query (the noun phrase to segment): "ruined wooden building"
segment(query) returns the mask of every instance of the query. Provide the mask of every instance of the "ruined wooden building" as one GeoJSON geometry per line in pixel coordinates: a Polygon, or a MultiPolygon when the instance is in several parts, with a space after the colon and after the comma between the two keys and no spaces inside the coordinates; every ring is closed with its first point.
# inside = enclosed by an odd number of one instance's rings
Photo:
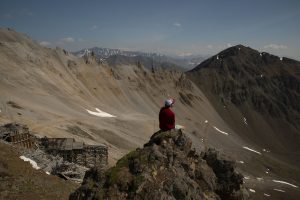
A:
{"type": "Polygon", "coordinates": [[[49,154],[61,156],[65,161],[72,162],[84,166],[88,167],[99,166],[103,166],[107,165],[108,161],[108,151],[107,146],[101,145],[88,145],[82,142],[78,142],[71,138],[49,138],[45,137],[43,138],[38,138],[29,133],[29,128],[25,125],[14,123],[11,123],[0,126],[0,139],[10,143],[15,146],[29,148],[39,148],[49,154]]]}
{"type": "Polygon", "coordinates": [[[71,138],[48,138],[46,137],[41,139],[41,144],[46,152],[53,155],[57,155],[61,156],[64,160],[88,167],[99,166],[103,166],[107,165],[108,159],[108,150],[106,146],[102,145],[88,145],[82,142],[78,142],[71,138]]]}
{"type": "Polygon", "coordinates": [[[35,139],[29,132],[29,130],[27,126],[25,125],[14,123],[10,123],[2,126],[0,126],[0,139],[1,139],[12,144],[16,146],[28,148],[32,148],[35,144],[35,139]]]}

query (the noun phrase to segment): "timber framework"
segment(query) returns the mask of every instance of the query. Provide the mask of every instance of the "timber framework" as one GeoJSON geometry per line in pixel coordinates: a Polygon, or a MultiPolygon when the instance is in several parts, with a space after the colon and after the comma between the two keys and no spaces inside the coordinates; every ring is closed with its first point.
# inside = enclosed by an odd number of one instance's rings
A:
{"type": "Polygon", "coordinates": [[[57,155],[61,157],[66,161],[76,163],[76,164],[88,167],[88,168],[96,166],[103,166],[107,165],[108,161],[108,150],[107,146],[99,144],[100,145],[89,145],[82,142],[75,141],[75,138],[47,138],[49,137],[38,138],[29,133],[29,128],[25,125],[14,123],[11,123],[0,126],[0,139],[1,139],[13,145],[24,148],[34,149],[38,148],[49,154],[56,156],[57,155]]]}
{"type": "Polygon", "coordinates": [[[108,159],[108,150],[107,146],[103,145],[88,145],[83,142],[78,142],[74,140],[76,139],[70,138],[49,138],[45,137],[41,139],[41,145],[44,149],[44,151],[48,153],[53,155],[57,155],[61,156],[64,160],[88,167],[99,166],[103,166],[107,165],[108,159]]]}
{"type": "Polygon", "coordinates": [[[32,148],[35,144],[35,137],[29,133],[29,128],[25,125],[23,125],[15,123],[10,123],[8,124],[3,125],[5,126],[0,126],[0,139],[1,139],[12,144],[16,146],[28,148],[32,148]]]}

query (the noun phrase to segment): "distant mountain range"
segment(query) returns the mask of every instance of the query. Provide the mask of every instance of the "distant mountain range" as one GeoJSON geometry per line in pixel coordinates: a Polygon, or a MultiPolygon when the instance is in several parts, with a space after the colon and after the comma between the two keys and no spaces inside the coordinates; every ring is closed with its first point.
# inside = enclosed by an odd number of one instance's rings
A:
{"type": "Polygon", "coordinates": [[[128,63],[134,62],[141,61],[144,66],[148,68],[157,66],[170,67],[170,66],[184,70],[191,69],[199,64],[206,59],[206,56],[178,56],[174,57],[161,54],[157,53],[151,53],[136,51],[128,51],[117,49],[104,48],[96,47],[92,47],[94,48],[83,49],[79,51],[72,53],[78,57],[82,57],[86,55],[94,55],[101,62],[107,62],[110,64],[116,64],[121,61],[126,63],[126,58],[128,63]]]}

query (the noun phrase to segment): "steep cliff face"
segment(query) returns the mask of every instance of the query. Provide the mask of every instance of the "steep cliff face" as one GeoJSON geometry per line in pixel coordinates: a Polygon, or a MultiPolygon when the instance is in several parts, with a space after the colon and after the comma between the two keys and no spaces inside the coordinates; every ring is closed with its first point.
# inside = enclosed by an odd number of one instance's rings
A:
{"type": "Polygon", "coordinates": [[[261,53],[253,49],[238,45],[225,50],[205,61],[195,68],[187,73],[187,74],[202,90],[211,101],[225,120],[236,132],[240,132],[243,137],[259,144],[267,146],[275,151],[295,152],[299,153],[300,135],[300,62],[286,58],[282,58],[266,53],[261,53]],[[244,119],[245,123],[237,123],[243,121],[244,119]]]}
{"type": "Polygon", "coordinates": [[[131,152],[119,160],[115,166],[105,171],[98,169],[93,169],[87,172],[82,186],[70,196],[70,199],[247,199],[247,191],[242,189],[243,177],[241,174],[235,172],[235,166],[233,161],[226,160],[218,154],[215,150],[209,149],[208,151],[198,154],[195,150],[191,148],[192,142],[183,132],[174,130],[165,132],[158,132],[153,135],[148,143],[146,143],[142,149],[137,149],[131,152]]]}

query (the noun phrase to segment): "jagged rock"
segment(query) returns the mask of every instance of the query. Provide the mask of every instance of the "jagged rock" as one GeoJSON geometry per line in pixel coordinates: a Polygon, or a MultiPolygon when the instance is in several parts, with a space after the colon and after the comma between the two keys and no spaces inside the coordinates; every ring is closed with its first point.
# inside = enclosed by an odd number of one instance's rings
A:
{"type": "Polygon", "coordinates": [[[158,132],[153,135],[148,143],[144,145],[143,149],[139,148],[129,153],[118,161],[115,166],[107,170],[93,168],[86,173],[82,186],[69,196],[71,200],[80,199],[132,199],[136,200],[147,199],[242,199],[247,199],[247,195],[243,193],[242,186],[242,176],[234,171],[234,162],[226,160],[214,150],[211,149],[204,153],[202,158],[194,149],[191,149],[192,143],[190,139],[181,131],[172,130],[164,132],[158,132]]]}
{"type": "Polygon", "coordinates": [[[188,79],[186,78],[185,74],[181,74],[181,75],[177,81],[175,82],[175,86],[185,90],[193,91],[194,88],[193,87],[192,82],[188,79]]]}
{"type": "Polygon", "coordinates": [[[235,167],[234,162],[229,160],[226,160],[220,156],[220,154],[216,151],[212,149],[209,149],[204,155],[203,159],[206,160],[207,164],[212,168],[217,178],[217,189],[216,191],[219,196],[223,199],[235,199],[235,198],[231,196],[234,195],[234,191],[238,191],[240,188],[240,186],[243,182],[243,177],[241,174],[235,173],[234,169],[235,167]]]}

